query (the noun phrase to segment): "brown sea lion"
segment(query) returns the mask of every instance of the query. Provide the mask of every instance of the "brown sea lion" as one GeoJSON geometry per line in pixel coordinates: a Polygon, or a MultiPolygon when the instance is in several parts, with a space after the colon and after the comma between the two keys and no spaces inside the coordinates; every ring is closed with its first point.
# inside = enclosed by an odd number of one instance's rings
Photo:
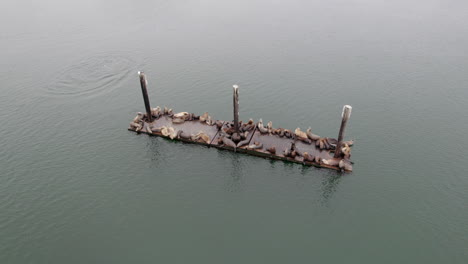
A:
{"type": "Polygon", "coordinates": [[[293,136],[292,130],[291,132],[289,129],[285,129],[284,132],[284,136],[286,136],[288,138],[292,138],[293,136]]]}
{"type": "Polygon", "coordinates": [[[306,131],[306,134],[308,138],[315,141],[316,140],[320,139],[320,136],[317,135],[312,133],[311,128],[310,126],[306,131]]]}
{"type": "Polygon", "coordinates": [[[305,132],[301,131],[301,130],[298,126],[298,129],[297,127],[294,133],[297,137],[302,138],[308,138],[307,134],[305,132]]]}
{"type": "Polygon", "coordinates": [[[186,140],[190,140],[191,138],[191,136],[186,133],[185,134],[183,130],[179,130],[177,133],[177,138],[185,139],[186,140]]]}
{"type": "Polygon", "coordinates": [[[269,148],[266,150],[272,154],[276,154],[276,149],[274,146],[269,148]]]}
{"type": "Polygon", "coordinates": [[[205,122],[207,119],[209,115],[208,112],[205,112],[204,114],[199,117],[200,122],[205,122]]]}
{"type": "Polygon", "coordinates": [[[315,157],[312,155],[308,154],[308,152],[304,152],[303,155],[304,161],[310,162],[314,162],[315,157]]]}

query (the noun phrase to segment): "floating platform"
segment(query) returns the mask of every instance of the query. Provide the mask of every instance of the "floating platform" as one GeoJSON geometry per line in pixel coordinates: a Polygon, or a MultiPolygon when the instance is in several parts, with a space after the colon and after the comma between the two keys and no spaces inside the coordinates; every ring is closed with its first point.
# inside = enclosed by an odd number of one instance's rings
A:
{"type": "Polygon", "coordinates": [[[256,124],[251,118],[246,124],[239,120],[239,92],[237,84],[233,86],[233,103],[234,121],[228,121],[214,120],[208,113],[198,116],[192,113],[186,112],[173,113],[172,109],[151,108],[147,90],[147,81],[143,72],[138,72],[145,106],[146,114],[139,113],[130,124],[129,130],[154,136],[158,136],[190,143],[200,144],[208,146],[261,157],[298,163],[308,166],[321,167],[344,171],[352,171],[352,163],[350,159],[350,147],[354,142],[343,142],[345,127],[351,113],[351,106],[347,105],[343,106],[342,121],[338,139],[320,137],[311,133],[311,131],[303,132],[299,128],[293,132],[283,128],[274,129],[271,122],[265,127],[261,119],[256,124]]]}
{"type": "MultiPolygon", "coordinates": [[[[254,123],[252,130],[247,130],[247,136],[243,140],[245,145],[237,147],[223,143],[222,136],[230,136],[225,131],[234,128],[234,122],[230,122],[217,120],[210,125],[205,122],[200,121],[199,117],[194,116],[199,119],[186,120],[181,123],[174,123],[173,114],[162,114],[153,117],[151,123],[146,117],[142,117],[139,123],[141,127],[130,126],[128,130],[153,136],[163,137],[172,140],[182,141],[188,143],[199,144],[211,147],[272,159],[302,164],[308,166],[313,166],[345,171],[351,171],[353,167],[340,168],[339,163],[342,158],[334,158],[333,154],[335,151],[333,145],[331,149],[321,149],[315,145],[315,141],[309,140],[310,144],[301,140],[293,134],[290,138],[271,133],[261,133],[258,128],[259,123],[254,123]],[[209,137],[204,140],[195,136],[201,132],[209,137]],[[296,151],[295,155],[285,156],[285,150],[296,151]],[[173,128],[172,134],[163,133],[165,128],[173,128]],[[190,135],[190,138],[178,136],[182,132],[186,135],[190,135]],[[275,148],[275,153],[271,153],[272,148],[275,148]],[[255,147],[262,144],[261,148],[255,147]],[[308,158],[303,157],[308,155],[308,158]]],[[[242,121],[239,126],[242,127],[242,121]]]]}

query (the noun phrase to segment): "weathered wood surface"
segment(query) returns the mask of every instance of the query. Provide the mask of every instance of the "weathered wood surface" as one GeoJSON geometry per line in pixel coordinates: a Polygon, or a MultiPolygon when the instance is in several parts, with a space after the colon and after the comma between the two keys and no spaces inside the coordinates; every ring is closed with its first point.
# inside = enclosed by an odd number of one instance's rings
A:
{"type": "MultiPolygon", "coordinates": [[[[196,115],[192,120],[187,120],[182,123],[173,123],[173,113],[153,116],[151,122],[144,116],[140,121],[141,129],[130,126],[129,130],[161,137],[170,138],[170,136],[162,134],[159,130],[164,127],[170,127],[174,128],[175,133],[182,131],[185,136],[192,135],[202,132],[209,137],[207,142],[201,139],[185,138],[172,135],[174,140],[178,140],[189,143],[195,143],[257,156],[303,164],[304,165],[328,168],[337,170],[352,171],[352,165],[341,169],[338,164],[343,157],[334,158],[333,154],[334,150],[326,150],[316,146],[314,141],[307,143],[295,136],[290,137],[282,136],[272,133],[261,133],[258,128],[258,123],[254,123],[251,127],[254,126],[248,133],[246,138],[241,140],[249,141],[247,145],[235,147],[224,144],[222,137],[229,137],[229,133],[235,130],[234,122],[214,121],[210,125],[205,122],[201,122],[196,115]],[[294,148],[294,155],[285,156],[285,150],[291,150],[292,145],[294,148]],[[255,142],[264,145],[260,149],[251,148],[255,142]],[[273,148],[273,146],[276,150],[275,154],[267,150],[273,148]],[[149,125],[151,130],[146,129],[149,125]]],[[[247,128],[246,123],[240,126],[241,133],[247,128]]],[[[350,160],[346,160],[349,164],[350,160]]]]}

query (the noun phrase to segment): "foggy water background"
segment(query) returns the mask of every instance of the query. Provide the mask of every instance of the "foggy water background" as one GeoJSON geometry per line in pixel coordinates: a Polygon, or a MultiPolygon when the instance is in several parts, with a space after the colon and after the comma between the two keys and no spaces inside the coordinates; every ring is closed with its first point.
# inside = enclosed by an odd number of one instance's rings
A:
{"type": "Polygon", "coordinates": [[[294,1],[90,1],[6,1],[0,2],[0,263],[263,263],[308,262],[331,263],[462,263],[468,262],[468,171],[466,167],[468,116],[465,104],[468,100],[468,3],[464,1],[372,1],[368,0],[294,1]],[[137,73],[140,69],[149,77],[149,92],[152,105],[169,106],[177,111],[210,112],[215,119],[230,120],[232,115],[232,84],[240,84],[240,119],[271,120],[276,127],[311,129],[320,136],[337,137],[342,106],[347,103],[354,107],[345,137],[357,140],[352,152],[354,172],[349,174],[269,160],[132,133],[126,130],[135,112],[144,110],[137,73]]]}

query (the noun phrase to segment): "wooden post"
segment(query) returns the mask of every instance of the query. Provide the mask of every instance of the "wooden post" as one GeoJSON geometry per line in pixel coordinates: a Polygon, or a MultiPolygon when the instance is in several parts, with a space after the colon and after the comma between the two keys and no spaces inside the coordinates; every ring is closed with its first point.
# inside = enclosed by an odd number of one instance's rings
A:
{"type": "Polygon", "coordinates": [[[341,153],[341,147],[344,136],[344,134],[347,122],[350,117],[352,108],[350,105],[347,105],[343,106],[342,116],[342,120],[339,133],[338,139],[338,143],[337,143],[335,152],[334,157],[336,158],[340,157],[341,153]]]}
{"type": "Polygon", "coordinates": [[[138,72],[139,75],[142,92],[145,106],[148,120],[150,122],[152,122],[152,117],[150,104],[147,89],[147,81],[144,72],[138,72]]]}
{"type": "Polygon", "coordinates": [[[238,133],[239,135],[239,100],[238,95],[239,97],[238,85],[233,85],[233,100],[234,118],[234,125],[235,133],[238,133]]]}

